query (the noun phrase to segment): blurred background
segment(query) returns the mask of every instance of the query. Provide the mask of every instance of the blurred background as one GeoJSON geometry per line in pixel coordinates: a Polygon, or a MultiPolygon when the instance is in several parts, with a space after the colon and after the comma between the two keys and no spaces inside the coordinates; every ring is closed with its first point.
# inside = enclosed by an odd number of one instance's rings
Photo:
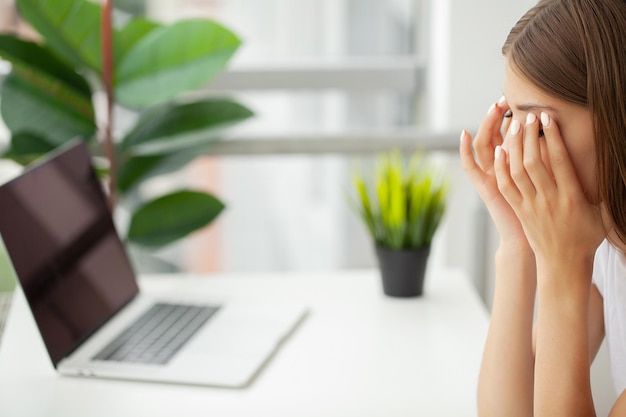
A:
{"type": "MultiPolygon", "coordinates": [[[[524,0],[513,4],[489,0],[250,0],[122,0],[115,2],[118,22],[135,14],[166,23],[189,17],[211,17],[241,36],[243,44],[225,73],[193,94],[235,97],[255,112],[255,117],[229,131],[225,138],[178,175],[149,182],[140,192],[150,194],[187,184],[213,192],[228,205],[222,215],[207,228],[159,252],[160,257],[175,268],[193,272],[244,272],[294,270],[323,270],[372,267],[375,261],[371,240],[347,201],[350,178],[357,166],[369,168],[375,154],[395,147],[408,152],[424,150],[446,168],[451,178],[452,191],[444,224],[437,234],[431,264],[465,268],[488,305],[491,297],[490,249],[493,245],[488,219],[472,187],[461,172],[457,155],[458,138],[462,127],[474,133],[489,105],[500,97],[504,71],[500,47],[510,27],[533,2],[524,0]]],[[[0,31],[29,31],[17,18],[12,0],[0,0],[0,31]]],[[[124,114],[119,114],[117,128],[124,129],[124,114]]],[[[7,140],[7,130],[0,128],[0,140],[7,140]]],[[[0,63],[0,72],[9,70],[5,63],[0,63]]]]}

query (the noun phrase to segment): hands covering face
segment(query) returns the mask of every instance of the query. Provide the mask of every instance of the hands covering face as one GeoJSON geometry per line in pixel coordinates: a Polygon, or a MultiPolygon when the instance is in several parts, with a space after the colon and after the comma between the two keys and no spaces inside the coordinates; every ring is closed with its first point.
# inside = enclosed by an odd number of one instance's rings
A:
{"type": "Polygon", "coordinates": [[[565,262],[584,256],[592,256],[604,237],[599,207],[592,205],[585,196],[555,120],[546,113],[528,113],[524,125],[514,118],[509,124],[503,121],[508,105],[503,100],[491,108],[480,127],[473,144],[477,157],[472,156],[469,134],[463,131],[461,143],[461,157],[464,169],[478,190],[496,223],[502,240],[506,241],[515,240],[517,244],[528,242],[538,261],[555,259],[565,262]],[[505,126],[506,135],[502,136],[500,126],[505,126]]]}
{"type": "Polygon", "coordinates": [[[516,215],[498,188],[494,166],[495,148],[504,144],[504,138],[502,131],[506,132],[512,118],[505,118],[505,114],[509,109],[503,97],[499,102],[492,105],[480,126],[473,142],[471,136],[464,130],[461,135],[461,141],[460,152],[462,165],[469,178],[473,183],[486,206],[498,230],[501,240],[501,245],[510,245],[522,249],[528,247],[526,236],[516,215]],[[471,149],[475,150],[475,157],[471,149]]]}

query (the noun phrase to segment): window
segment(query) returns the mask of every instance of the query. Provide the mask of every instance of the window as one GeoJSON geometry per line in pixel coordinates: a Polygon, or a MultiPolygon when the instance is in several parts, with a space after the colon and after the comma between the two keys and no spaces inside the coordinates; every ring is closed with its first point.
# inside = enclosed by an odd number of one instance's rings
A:
{"type": "Polygon", "coordinates": [[[305,139],[322,140],[330,138],[320,150],[331,151],[334,143],[345,146],[343,139],[355,138],[355,132],[378,130],[389,136],[402,138],[401,132],[413,129],[422,122],[419,118],[426,50],[423,46],[424,2],[411,0],[298,0],[188,0],[175,2],[168,0],[144,0],[144,14],[156,19],[168,21],[191,16],[212,17],[229,27],[243,39],[243,45],[233,60],[229,71],[204,89],[203,93],[236,95],[256,112],[257,117],[233,133],[231,140],[252,139],[265,142],[267,151],[295,148],[297,144],[282,144],[275,139],[291,139],[300,143],[305,139]]]}

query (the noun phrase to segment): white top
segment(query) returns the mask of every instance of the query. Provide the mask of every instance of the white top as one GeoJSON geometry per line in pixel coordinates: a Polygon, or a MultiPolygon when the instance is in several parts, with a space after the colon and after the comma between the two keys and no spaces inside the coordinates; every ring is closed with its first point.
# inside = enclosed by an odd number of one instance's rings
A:
{"type": "Polygon", "coordinates": [[[607,347],[609,354],[613,383],[618,395],[626,388],[626,256],[606,240],[598,248],[594,261],[593,276],[593,282],[597,287],[604,300],[604,321],[607,347]]]}
{"type": "Polygon", "coordinates": [[[476,391],[481,357],[488,326],[488,314],[467,276],[459,270],[432,269],[426,278],[425,295],[420,298],[400,299],[384,297],[377,270],[298,273],[253,274],[238,276],[185,277],[177,276],[147,278],[140,281],[142,288],[150,292],[186,293],[190,285],[208,299],[267,300],[291,300],[309,306],[309,313],[247,389],[225,389],[57,376],[53,370],[21,292],[16,293],[0,346],[0,416],[15,417],[45,416],[50,417],[168,417],[175,416],[266,417],[378,417],[383,416],[476,417],[476,391]]]}

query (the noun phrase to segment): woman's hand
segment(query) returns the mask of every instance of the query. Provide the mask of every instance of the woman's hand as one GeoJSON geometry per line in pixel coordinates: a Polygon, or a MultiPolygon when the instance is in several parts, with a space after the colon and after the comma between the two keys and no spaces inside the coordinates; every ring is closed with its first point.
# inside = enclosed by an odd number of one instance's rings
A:
{"type": "Polygon", "coordinates": [[[536,114],[529,113],[524,127],[516,120],[512,121],[507,139],[509,150],[505,151],[501,146],[496,147],[494,165],[498,188],[519,219],[537,260],[537,265],[545,263],[564,266],[580,260],[587,262],[592,261],[596,250],[604,237],[604,229],[602,225],[599,207],[591,204],[584,194],[556,122],[546,113],[541,113],[541,120],[544,136],[540,138],[540,126],[536,114]]]}
{"type": "Polygon", "coordinates": [[[512,121],[507,138],[508,151],[496,147],[494,166],[499,189],[515,212],[521,223],[535,256],[537,276],[537,304],[533,394],[534,415],[594,415],[589,376],[590,341],[589,314],[594,253],[605,235],[599,207],[590,203],[586,197],[556,122],[545,112],[540,115],[544,135],[540,135],[540,124],[536,114],[528,113],[525,126],[516,120],[512,121]]]}
{"type": "Polygon", "coordinates": [[[460,153],[463,169],[476,188],[481,198],[485,204],[499,232],[501,245],[512,245],[516,250],[528,247],[528,243],[521,225],[514,212],[498,188],[494,168],[494,155],[495,149],[503,144],[502,129],[506,132],[510,119],[505,118],[505,113],[509,110],[505,100],[501,99],[498,103],[492,105],[480,126],[473,142],[471,136],[464,129],[461,135],[460,153]],[[475,151],[475,158],[472,152],[472,144],[475,151]]]}
{"type": "Polygon", "coordinates": [[[473,143],[476,156],[472,152],[472,138],[464,130],[461,137],[460,153],[463,168],[481,196],[498,230],[500,237],[500,245],[495,257],[495,283],[490,324],[482,360],[478,388],[478,409],[480,415],[504,416],[517,415],[532,415],[534,372],[534,357],[532,345],[532,328],[536,288],[536,268],[534,256],[521,224],[515,213],[498,188],[494,166],[494,150],[508,142],[503,139],[502,130],[506,132],[510,119],[504,116],[509,109],[508,104],[502,100],[492,106],[480,126],[473,143]]]}

